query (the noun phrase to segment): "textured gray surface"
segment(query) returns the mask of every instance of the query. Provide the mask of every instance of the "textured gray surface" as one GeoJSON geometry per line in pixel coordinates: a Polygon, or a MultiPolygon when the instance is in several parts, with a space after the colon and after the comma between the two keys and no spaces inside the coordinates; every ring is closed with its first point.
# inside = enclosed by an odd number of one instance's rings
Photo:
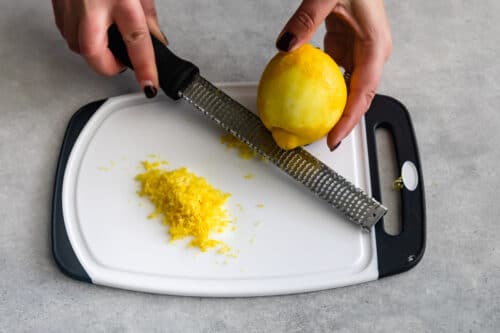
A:
{"type": "MultiPolygon", "coordinates": [[[[69,118],[82,105],[93,100],[135,91],[136,86],[130,74],[106,80],[89,71],[82,60],[70,53],[55,30],[49,1],[19,0],[0,3],[0,331],[124,331],[279,332],[362,331],[371,332],[404,331],[495,332],[500,328],[500,264],[498,178],[500,128],[500,66],[498,59],[500,48],[500,4],[492,0],[476,2],[456,0],[426,1],[385,1],[393,33],[394,51],[386,67],[380,91],[402,100],[410,110],[419,141],[427,195],[428,240],[426,253],[421,263],[410,272],[371,283],[338,289],[291,296],[242,299],[209,299],[160,296],[104,288],[73,281],[60,273],[51,256],[49,234],[53,178],[62,137],[69,118]]],[[[159,1],[159,11],[163,27],[176,51],[197,63],[212,81],[255,81],[273,52],[273,42],[282,25],[297,5],[297,1],[201,1],[159,1]]]]}

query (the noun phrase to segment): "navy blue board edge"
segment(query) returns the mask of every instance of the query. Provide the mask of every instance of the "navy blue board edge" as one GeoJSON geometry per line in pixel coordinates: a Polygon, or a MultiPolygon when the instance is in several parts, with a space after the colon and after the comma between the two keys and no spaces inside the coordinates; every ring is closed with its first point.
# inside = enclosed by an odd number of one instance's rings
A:
{"type": "MultiPolygon", "coordinates": [[[[401,192],[403,222],[401,233],[395,237],[384,232],[383,219],[375,226],[378,263],[379,278],[404,272],[416,266],[424,254],[426,236],[424,187],[420,161],[414,132],[408,111],[402,104],[393,98],[381,95],[376,95],[369,110],[365,116],[372,194],[377,200],[382,202],[378,169],[375,132],[379,128],[388,129],[392,134],[396,148],[396,157],[400,171],[403,162],[408,160],[412,161],[418,169],[419,184],[416,190],[411,192],[403,188],[401,192]]],[[[106,100],[100,100],[86,105],[79,109],[72,117],[67,128],[59,157],[54,188],[52,215],[52,248],[54,259],[62,272],[72,278],[82,281],[92,283],[90,278],[75,255],[67,235],[64,222],[62,208],[62,185],[67,162],[72,149],[85,124],[106,100]]]]}
{"type": "Polygon", "coordinates": [[[394,236],[385,232],[383,226],[384,220],[379,221],[375,227],[379,278],[400,273],[408,270],[416,266],[423,256],[425,250],[426,236],[426,217],[423,175],[414,131],[409,113],[403,104],[391,97],[380,95],[376,95],[365,117],[372,192],[373,197],[383,203],[380,185],[375,133],[378,128],[386,129],[392,134],[399,171],[405,161],[412,161],[418,170],[418,186],[413,192],[403,187],[400,192],[402,213],[401,230],[400,234],[394,236]]]}
{"type": "Polygon", "coordinates": [[[100,100],[88,104],[79,109],[71,118],[66,130],[58,161],[53,194],[52,219],[52,251],[55,261],[62,272],[72,278],[81,281],[92,283],[90,278],[78,260],[68,238],[63,217],[62,202],[62,190],[64,175],[68,159],[75,143],[78,137],[86,124],[91,117],[106,100],[100,100]]]}

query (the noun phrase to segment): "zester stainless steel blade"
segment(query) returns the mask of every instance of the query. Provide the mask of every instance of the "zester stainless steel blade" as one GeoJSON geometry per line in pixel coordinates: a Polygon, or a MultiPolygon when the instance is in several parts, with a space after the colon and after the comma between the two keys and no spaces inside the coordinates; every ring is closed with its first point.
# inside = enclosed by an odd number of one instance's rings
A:
{"type": "Polygon", "coordinates": [[[191,103],[226,130],[248,145],[253,150],[264,157],[311,190],[315,194],[326,201],[345,215],[348,220],[367,229],[372,226],[387,212],[387,208],[361,190],[302,148],[286,151],[277,146],[271,134],[256,115],[234,100],[198,74],[188,86],[179,92],[180,96],[191,103]]]}

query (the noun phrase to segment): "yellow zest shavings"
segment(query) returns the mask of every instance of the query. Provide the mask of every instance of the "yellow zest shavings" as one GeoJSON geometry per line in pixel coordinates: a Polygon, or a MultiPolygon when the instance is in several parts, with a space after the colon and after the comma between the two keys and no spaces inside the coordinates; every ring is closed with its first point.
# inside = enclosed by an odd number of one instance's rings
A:
{"type": "Polygon", "coordinates": [[[265,206],[261,203],[260,203],[258,204],[257,205],[258,208],[262,208],[265,206]]]}
{"type": "Polygon", "coordinates": [[[234,148],[238,150],[239,154],[240,157],[246,160],[249,160],[257,156],[250,148],[250,147],[231,134],[226,134],[221,136],[221,143],[227,145],[225,146],[229,149],[234,148]]]}
{"type": "Polygon", "coordinates": [[[248,180],[255,178],[253,177],[255,176],[251,173],[249,173],[245,175],[244,178],[248,180]]]}
{"type": "Polygon", "coordinates": [[[116,165],[116,163],[112,160],[109,161],[109,166],[102,166],[98,167],[98,170],[103,171],[109,171],[113,169],[116,165]]]}
{"type": "Polygon", "coordinates": [[[222,233],[230,223],[225,205],[230,195],[219,190],[210,185],[205,178],[197,176],[184,167],[173,170],[159,169],[163,163],[159,161],[150,162],[145,160],[143,164],[145,171],[134,178],[140,183],[141,188],[138,194],[142,197],[147,197],[155,205],[155,210],[148,218],[153,218],[159,216],[163,216],[163,223],[169,226],[169,232],[172,241],[192,236],[190,246],[197,247],[203,251],[220,245],[219,253],[227,253],[231,249],[221,241],[211,238],[213,232],[222,233]]]}
{"type": "Polygon", "coordinates": [[[230,250],[231,252],[231,248],[227,245],[223,245],[218,251],[218,253],[223,254],[227,254],[230,250]]]}

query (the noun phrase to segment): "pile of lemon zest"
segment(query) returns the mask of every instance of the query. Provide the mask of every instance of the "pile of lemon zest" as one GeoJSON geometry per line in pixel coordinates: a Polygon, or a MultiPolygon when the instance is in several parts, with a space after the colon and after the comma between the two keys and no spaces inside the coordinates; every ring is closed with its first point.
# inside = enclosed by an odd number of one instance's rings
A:
{"type": "Polygon", "coordinates": [[[161,162],[142,161],[143,166],[146,171],[135,178],[141,185],[139,196],[146,197],[155,205],[155,210],[150,216],[162,215],[163,223],[169,226],[169,233],[172,241],[189,237],[193,238],[188,246],[199,248],[203,252],[212,247],[225,246],[224,242],[211,238],[212,232],[223,232],[230,222],[225,204],[231,195],[219,190],[210,185],[205,178],[197,176],[184,167],[172,171],[159,169],[161,162]]]}

